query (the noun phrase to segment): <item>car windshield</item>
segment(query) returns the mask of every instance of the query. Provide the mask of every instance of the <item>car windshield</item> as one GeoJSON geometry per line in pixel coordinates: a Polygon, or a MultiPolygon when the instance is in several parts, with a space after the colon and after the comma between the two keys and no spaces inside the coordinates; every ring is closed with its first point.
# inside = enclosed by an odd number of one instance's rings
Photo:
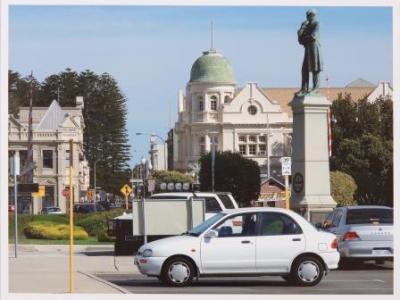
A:
{"type": "Polygon", "coordinates": [[[372,224],[376,223],[381,224],[393,224],[393,209],[366,208],[364,209],[360,209],[352,209],[348,210],[347,215],[346,224],[372,224]]]}
{"type": "Polygon", "coordinates": [[[227,194],[224,194],[220,193],[222,194],[217,194],[218,196],[221,200],[223,204],[226,209],[233,209],[235,208],[230,198],[227,194]]]}
{"type": "Polygon", "coordinates": [[[190,229],[189,234],[196,236],[198,236],[204,232],[204,231],[215,223],[217,222],[227,214],[223,213],[217,213],[212,217],[206,220],[202,223],[196,226],[191,230],[190,229]]]}

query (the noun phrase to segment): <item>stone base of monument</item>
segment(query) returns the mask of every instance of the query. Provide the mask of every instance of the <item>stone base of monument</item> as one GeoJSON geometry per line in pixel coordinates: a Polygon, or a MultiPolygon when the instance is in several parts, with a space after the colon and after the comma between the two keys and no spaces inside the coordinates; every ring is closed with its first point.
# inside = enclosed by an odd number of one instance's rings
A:
{"type": "Polygon", "coordinates": [[[293,111],[292,165],[292,185],[291,202],[290,207],[301,214],[313,223],[322,221],[325,215],[335,207],[336,203],[331,196],[329,165],[328,132],[328,112],[331,104],[326,97],[316,92],[298,96],[296,95],[290,104],[293,111]]]}

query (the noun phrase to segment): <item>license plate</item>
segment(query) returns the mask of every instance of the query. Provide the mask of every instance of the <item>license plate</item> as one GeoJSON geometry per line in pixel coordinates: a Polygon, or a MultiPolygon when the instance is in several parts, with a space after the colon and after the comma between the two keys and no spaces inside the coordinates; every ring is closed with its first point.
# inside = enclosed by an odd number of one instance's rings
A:
{"type": "Polygon", "coordinates": [[[387,250],[372,250],[372,254],[375,255],[390,255],[392,254],[391,251],[387,250]]]}

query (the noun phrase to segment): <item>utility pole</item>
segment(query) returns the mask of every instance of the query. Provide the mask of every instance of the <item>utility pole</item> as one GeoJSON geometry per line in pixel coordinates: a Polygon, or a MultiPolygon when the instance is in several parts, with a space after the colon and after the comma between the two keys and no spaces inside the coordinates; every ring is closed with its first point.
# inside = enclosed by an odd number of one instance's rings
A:
{"type": "Polygon", "coordinates": [[[15,258],[17,258],[18,234],[18,186],[17,177],[20,173],[20,161],[19,152],[20,151],[16,150],[13,157],[13,167],[14,187],[14,204],[15,232],[15,258]]]}
{"type": "Polygon", "coordinates": [[[70,192],[69,199],[69,233],[70,237],[69,254],[69,293],[74,293],[74,255],[73,251],[74,247],[74,218],[73,213],[74,203],[74,199],[73,176],[73,142],[72,138],[69,142],[70,157],[69,180],[69,188],[70,192]]]}
{"type": "Polygon", "coordinates": [[[267,157],[267,178],[270,178],[270,145],[269,141],[270,137],[269,117],[268,111],[266,114],[267,122],[267,128],[266,141],[267,147],[266,151],[267,157]]]}

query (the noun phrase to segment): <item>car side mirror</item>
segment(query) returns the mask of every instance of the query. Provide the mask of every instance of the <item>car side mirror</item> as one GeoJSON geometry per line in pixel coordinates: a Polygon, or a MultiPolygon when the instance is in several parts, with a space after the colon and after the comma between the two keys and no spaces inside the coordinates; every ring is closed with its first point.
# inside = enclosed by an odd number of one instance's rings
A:
{"type": "Polygon", "coordinates": [[[214,230],[211,230],[207,232],[204,236],[204,237],[209,239],[218,237],[218,231],[214,230]]]}

